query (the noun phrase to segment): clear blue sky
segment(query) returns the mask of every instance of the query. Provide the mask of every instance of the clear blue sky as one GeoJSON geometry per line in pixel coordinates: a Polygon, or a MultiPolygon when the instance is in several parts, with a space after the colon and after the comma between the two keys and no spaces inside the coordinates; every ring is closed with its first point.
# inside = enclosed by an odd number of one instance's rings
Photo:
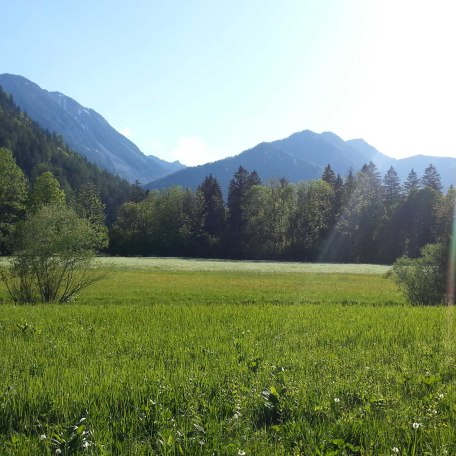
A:
{"type": "Polygon", "coordinates": [[[456,137],[454,130],[456,115],[456,64],[455,59],[456,27],[456,4],[449,0],[286,0],[174,1],[136,0],[128,2],[117,0],[0,0],[2,23],[0,46],[0,73],[21,74],[48,90],[57,90],[96,110],[147,153],[169,160],[179,159],[186,164],[197,164],[236,154],[261,142],[282,138],[299,130],[332,131],[345,139],[362,137],[387,155],[398,157],[420,154],[456,156],[456,137]]]}

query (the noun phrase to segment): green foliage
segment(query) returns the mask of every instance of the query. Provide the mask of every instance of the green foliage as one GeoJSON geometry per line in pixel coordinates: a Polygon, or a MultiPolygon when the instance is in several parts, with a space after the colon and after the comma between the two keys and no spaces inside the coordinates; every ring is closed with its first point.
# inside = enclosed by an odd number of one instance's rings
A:
{"type": "Polygon", "coordinates": [[[23,171],[18,167],[10,150],[4,148],[0,148],[0,255],[4,254],[9,252],[9,239],[13,232],[15,223],[24,215],[25,209],[25,203],[27,195],[27,183],[23,171]]]}
{"type": "Polygon", "coordinates": [[[90,447],[95,443],[89,439],[92,439],[91,431],[87,425],[87,412],[85,412],[81,418],[74,424],[69,426],[63,431],[54,433],[51,438],[51,445],[55,453],[53,454],[59,454],[63,456],[69,456],[78,454],[82,451],[88,451],[90,447]]]}
{"type": "Polygon", "coordinates": [[[83,185],[78,191],[76,197],[76,204],[75,211],[80,218],[87,220],[99,238],[99,248],[106,248],[108,245],[108,231],[105,222],[106,217],[105,213],[106,205],[101,200],[99,193],[94,184],[89,183],[83,185]]]}
{"type": "Polygon", "coordinates": [[[325,232],[328,227],[331,216],[331,210],[334,198],[334,191],[330,184],[322,180],[316,181],[308,181],[298,185],[296,189],[296,200],[291,217],[290,227],[291,247],[293,254],[300,258],[309,259],[308,253],[316,244],[321,235],[325,232]]]}
{"type": "Polygon", "coordinates": [[[51,172],[44,172],[34,181],[27,205],[29,213],[33,214],[37,213],[43,206],[64,206],[66,202],[65,193],[61,187],[57,179],[53,176],[51,172]]]}
{"type": "Polygon", "coordinates": [[[37,212],[24,222],[18,231],[15,246],[15,255],[11,261],[11,266],[3,268],[1,272],[1,279],[5,284],[12,299],[16,302],[22,303],[53,302],[63,303],[73,300],[81,290],[101,278],[100,273],[96,272],[91,266],[94,255],[103,240],[93,229],[87,221],[81,219],[71,210],[63,206],[42,206],[37,212]]]}
{"type": "Polygon", "coordinates": [[[389,274],[395,281],[407,297],[407,300],[413,305],[438,305],[446,302],[447,298],[446,294],[447,286],[447,263],[446,259],[448,255],[447,249],[441,244],[429,244],[422,249],[420,258],[412,259],[406,257],[402,257],[395,262],[389,274]]]}
{"type": "Polygon", "coordinates": [[[292,211],[295,204],[295,188],[282,178],[281,180],[270,180],[264,185],[255,185],[247,193],[244,205],[247,221],[245,237],[246,249],[250,258],[269,259],[279,259],[284,257],[288,252],[290,245],[290,236],[289,236],[291,216],[292,211]]]}

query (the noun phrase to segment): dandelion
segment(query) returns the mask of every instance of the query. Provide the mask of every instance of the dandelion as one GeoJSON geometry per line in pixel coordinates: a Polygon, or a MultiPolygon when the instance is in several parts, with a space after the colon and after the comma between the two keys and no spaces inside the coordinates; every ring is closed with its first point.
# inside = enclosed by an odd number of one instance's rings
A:
{"type": "Polygon", "coordinates": [[[56,449],[55,454],[57,455],[59,455],[63,452],[59,449],[56,449]]]}
{"type": "Polygon", "coordinates": [[[422,425],[422,423],[415,422],[413,423],[412,424],[412,428],[416,430],[420,428],[422,425]]]}
{"type": "Polygon", "coordinates": [[[238,452],[238,456],[245,456],[246,454],[246,452],[242,450],[239,450],[238,452]]]}
{"type": "Polygon", "coordinates": [[[336,397],[335,396],[334,401],[335,403],[339,403],[340,402],[340,398],[336,397]]]}

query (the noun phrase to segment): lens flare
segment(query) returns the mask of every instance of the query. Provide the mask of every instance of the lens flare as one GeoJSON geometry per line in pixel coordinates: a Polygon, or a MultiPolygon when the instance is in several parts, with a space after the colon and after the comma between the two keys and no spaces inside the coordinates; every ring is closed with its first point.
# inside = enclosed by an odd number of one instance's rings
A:
{"type": "Polygon", "coordinates": [[[452,230],[449,255],[448,272],[448,282],[447,289],[448,305],[454,305],[455,283],[456,257],[456,202],[453,211],[453,215],[452,230]]]}

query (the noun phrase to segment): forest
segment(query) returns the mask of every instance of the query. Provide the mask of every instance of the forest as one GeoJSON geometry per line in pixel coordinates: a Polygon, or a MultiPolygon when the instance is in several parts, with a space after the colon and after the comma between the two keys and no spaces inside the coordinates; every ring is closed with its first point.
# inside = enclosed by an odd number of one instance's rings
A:
{"type": "Polygon", "coordinates": [[[160,191],[149,191],[141,201],[124,203],[119,209],[116,220],[110,229],[110,252],[115,255],[166,256],[187,256],[237,259],[352,262],[390,264],[403,255],[415,259],[426,244],[440,242],[449,237],[456,193],[453,188],[443,191],[438,171],[431,163],[420,178],[412,169],[403,184],[392,166],[382,178],[374,163],[369,162],[357,173],[350,172],[345,178],[335,174],[328,164],[320,179],[291,184],[282,178],[263,183],[255,171],[249,172],[241,166],[231,180],[226,205],[216,178],[211,175],[206,177],[195,191],[174,187],[160,191]]]}

